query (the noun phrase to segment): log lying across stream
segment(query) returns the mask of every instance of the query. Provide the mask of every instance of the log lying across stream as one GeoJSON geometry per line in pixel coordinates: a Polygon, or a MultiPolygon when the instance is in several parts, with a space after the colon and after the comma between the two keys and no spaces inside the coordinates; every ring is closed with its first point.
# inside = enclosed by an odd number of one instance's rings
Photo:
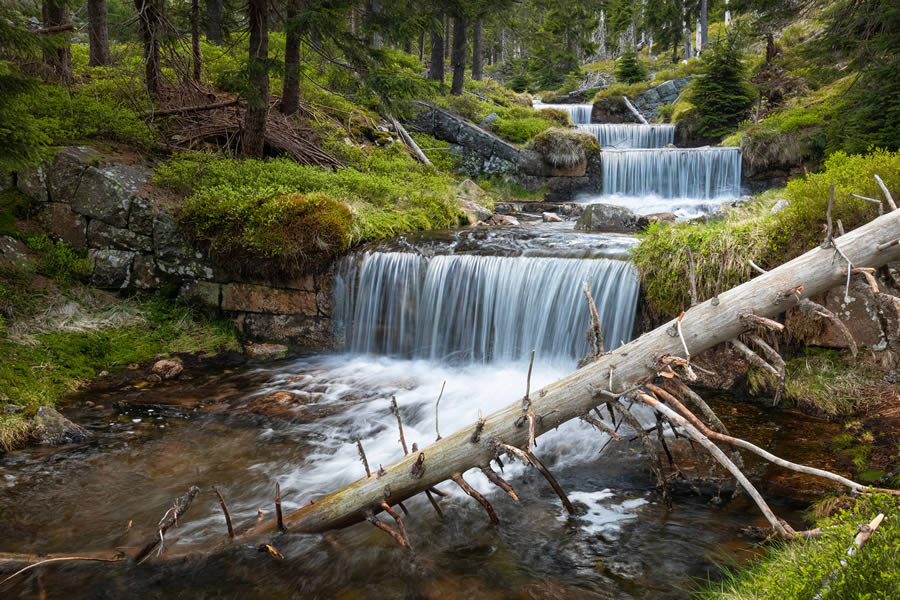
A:
{"type": "MultiPolygon", "coordinates": [[[[756,328],[757,317],[776,317],[809,296],[817,295],[846,280],[846,257],[853,265],[876,268],[900,258],[900,211],[894,210],[836,239],[825,247],[818,247],[785,264],[689,309],[680,319],[672,321],[607,354],[570,375],[530,394],[526,402],[521,398],[470,427],[443,438],[421,450],[408,455],[378,473],[359,480],[283,517],[286,530],[298,533],[317,533],[348,526],[366,519],[368,514],[381,512],[382,501],[393,505],[474,468],[485,468],[499,453],[498,444],[525,449],[529,443],[528,413],[534,413],[534,435],[539,435],[606,402],[606,397],[619,395],[655,376],[674,357],[685,359],[756,328]]],[[[275,532],[277,524],[267,523],[249,530],[241,538],[251,538],[275,532]]]]}
{"type": "MultiPolygon", "coordinates": [[[[595,360],[572,374],[541,389],[529,393],[530,384],[523,375],[523,397],[513,399],[510,405],[418,451],[415,447],[400,460],[283,517],[283,521],[260,524],[231,539],[223,533],[223,542],[207,547],[186,549],[173,548],[161,555],[165,558],[190,552],[213,552],[232,543],[263,542],[280,529],[290,533],[320,533],[368,520],[408,548],[409,544],[400,514],[391,508],[424,491],[437,509],[432,494],[441,493],[433,486],[451,479],[485,507],[492,520],[502,525],[504,515],[496,515],[487,500],[468,486],[462,476],[470,469],[491,470],[490,462],[504,453],[540,469],[569,508],[563,492],[533,453],[534,438],[605,403],[629,417],[618,397],[625,395],[654,408],[657,413],[701,443],[734,476],[756,502],[776,533],[786,537],[795,534],[788,525],[777,519],[741,471],[711,440],[750,450],[779,465],[835,480],[856,492],[865,492],[867,487],[834,474],[784,461],[749,443],[731,437],[708,407],[676,379],[691,377],[690,357],[760,327],[784,327],[771,319],[839,283],[846,282],[853,267],[876,268],[900,258],[900,211],[894,210],[836,239],[828,235],[824,244],[783,265],[689,309],[678,318],[613,351],[595,356],[595,360]],[[697,406],[710,424],[709,428],[674,396],[679,396],[697,406]],[[377,518],[384,511],[396,521],[396,529],[377,518]],[[659,376],[673,385],[655,386],[651,381],[659,376]]],[[[0,567],[23,566],[45,558],[25,555],[0,555],[0,567]]],[[[121,553],[101,557],[82,555],[82,560],[126,560],[121,553]]],[[[512,488],[496,476],[489,479],[515,498],[512,488]]],[[[52,560],[79,560],[78,556],[55,556],[52,560]]]]}

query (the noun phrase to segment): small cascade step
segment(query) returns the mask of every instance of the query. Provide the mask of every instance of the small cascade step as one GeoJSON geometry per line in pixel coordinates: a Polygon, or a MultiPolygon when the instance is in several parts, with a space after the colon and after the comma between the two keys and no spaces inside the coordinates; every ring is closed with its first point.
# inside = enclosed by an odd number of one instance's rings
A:
{"type": "Polygon", "coordinates": [[[738,147],[710,147],[706,148],[674,148],[615,150],[605,149],[602,154],[603,196],[624,196],[629,197],[654,196],[666,199],[706,199],[736,197],[740,195],[741,155],[738,147]]]}
{"type": "Polygon", "coordinates": [[[652,124],[648,125],[636,124],[589,123],[577,125],[577,128],[596,136],[599,144],[605,148],[615,149],[660,148],[670,145],[674,143],[675,126],[671,124],[652,124]]]}
{"type": "Polygon", "coordinates": [[[572,362],[589,353],[585,333],[589,325],[589,314],[582,291],[583,282],[590,282],[608,346],[615,347],[631,339],[639,284],[634,266],[630,262],[600,258],[594,259],[460,255],[440,255],[427,258],[415,253],[377,252],[347,256],[339,266],[335,292],[335,320],[344,331],[346,349],[353,352],[456,362],[525,361],[533,348],[544,362],[572,362]]]}
{"type": "Polygon", "coordinates": [[[536,101],[533,106],[536,110],[547,109],[555,109],[564,111],[568,113],[573,124],[578,125],[591,123],[593,104],[544,104],[536,101]]]}

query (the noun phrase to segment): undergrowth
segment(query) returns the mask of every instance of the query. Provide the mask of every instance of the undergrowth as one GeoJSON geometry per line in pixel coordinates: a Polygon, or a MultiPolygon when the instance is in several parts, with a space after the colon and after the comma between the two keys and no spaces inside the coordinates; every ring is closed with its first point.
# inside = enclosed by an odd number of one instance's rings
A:
{"type": "Polygon", "coordinates": [[[707,582],[698,597],[711,600],[786,600],[890,599],[897,598],[900,589],[900,521],[900,500],[884,493],[860,497],[852,507],[818,523],[823,533],[821,537],[810,539],[799,538],[777,544],[769,549],[765,556],[746,569],[727,569],[721,582],[707,582]],[[859,526],[868,524],[879,512],[885,515],[883,522],[863,547],[850,558],[846,555],[859,526]]]}
{"type": "Polygon", "coordinates": [[[889,189],[900,189],[900,152],[876,150],[866,156],[835,153],[826,161],[824,170],[790,182],[785,189],[766,192],[751,203],[730,212],[726,219],[708,224],[690,223],[652,223],[640,236],[641,242],[633,251],[633,258],[640,273],[650,309],[657,316],[676,316],[690,304],[685,247],[691,247],[696,266],[698,294],[701,300],[712,297],[724,252],[725,267],[722,288],[726,290],[750,279],[755,273],[749,265],[749,259],[766,269],[773,268],[805,252],[821,242],[830,185],[835,184],[834,220],[840,219],[848,232],[878,215],[875,204],[849,197],[850,192],[880,199],[882,193],[872,175],[879,174],[889,189]],[[772,215],[770,210],[778,199],[785,199],[789,205],[772,215]]]}

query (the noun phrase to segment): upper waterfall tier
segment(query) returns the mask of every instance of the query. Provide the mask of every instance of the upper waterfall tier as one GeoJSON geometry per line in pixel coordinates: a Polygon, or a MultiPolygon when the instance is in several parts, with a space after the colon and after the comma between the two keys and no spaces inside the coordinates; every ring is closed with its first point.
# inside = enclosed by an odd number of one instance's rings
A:
{"type": "Polygon", "coordinates": [[[556,109],[564,111],[568,113],[573,124],[578,125],[591,123],[592,114],[593,108],[593,104],[545,104],[538,102],[534,102],[533,107],[538,110],[545,109],[556,109]]]}
{"type": "Polygon", "coordinates": [[[424,257],[414,253],[378,252],[347,256],[339,265],[335,289],[335,322],[344,333],[347,351],[446,361],[475,362],[526,360],[533,348],[541,361],[572,363],[589,352],[585,334],[589,325],[589,310],[581,287],[589,281],[600,316],[607,349],[631,340],[638,292],[638,279],[632,263],[617,260],[459,255],[424,257]]]}
{"type": "Polygon", "coordinates": [[[665,199],[705,199],[740,196],[741,155],[737,147],[684,148],[667,148],[640,150],[604,150],[602,154],[603,194],[633,197],[646,196],[656,196],[665,199]]]}
{"type": "Polygon", "coordinates": [[[596,136],[599,144],[605,148],[620,149],[643,148],[660,148],[674,143],[675,126],[671,124],[653,124],[647,125],[635,124],[586,123],[578,125],[578,128],[596,136]]]}

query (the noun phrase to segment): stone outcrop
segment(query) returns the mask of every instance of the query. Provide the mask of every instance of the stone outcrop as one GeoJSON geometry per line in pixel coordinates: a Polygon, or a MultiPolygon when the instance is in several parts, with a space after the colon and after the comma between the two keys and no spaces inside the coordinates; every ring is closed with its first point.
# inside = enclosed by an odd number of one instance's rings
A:
{"type": "Polygon", "coordinates": [[[66,418],[53,408],[46,406],[42,406],[38,410],[33,420],[34,425],[33,436],[38,443],[48,445],[59,445],[69,443],[79,443],[87,440],[89,436],[87,431],[66,418]]]}
{"type": "MultiPolygon", "coordinates": [[[[49,163],[17,172],[16,183],[19,190],[38,201],[38,221],[47,233],[80,249],[86,249],[93,268],[88,282],[94,287],[120,291],[154,290],[164,286],[180,290],[180,296],[218,315],[231,317],[249,337],[320,349],[333,346],[330,313],[330,277],[323,275],[275,281],[251,280],[228,274],[193,245],[179,225],[173,209],[166,204],[166,195],[152,185],[152,172],[147,166],[131,164],[126,158],[104,155],[88,146],[62,148],[49,163]]],[[[3,237],[0,241],[0,259],[25,254],[20,243],[6,242],[3,237]]]]}
{"type": "Polygon", "coordinates": [[[644,222],[641,218],[626,207],[608,204],[596,203],[587,206],[575,225],[575,229],[579,231],[596,232],[608,232],[629,233],[637,231],[644,222]]]}
{"type": "MultiPolygon", "coordinates": [[[[692,77],[685,77],[664,82],[633,98],[629,98],[637,109],[648,121],[653,122],[658,118],[658,109],[662,106],[674,103],[684,89],[691,81],[692,77]]],[[[626,106],[621,97],[612,97],[595,103],[592,112],[592,122],[599,123],[633,123],[637,121],[634,115],[626,106]]]]}

